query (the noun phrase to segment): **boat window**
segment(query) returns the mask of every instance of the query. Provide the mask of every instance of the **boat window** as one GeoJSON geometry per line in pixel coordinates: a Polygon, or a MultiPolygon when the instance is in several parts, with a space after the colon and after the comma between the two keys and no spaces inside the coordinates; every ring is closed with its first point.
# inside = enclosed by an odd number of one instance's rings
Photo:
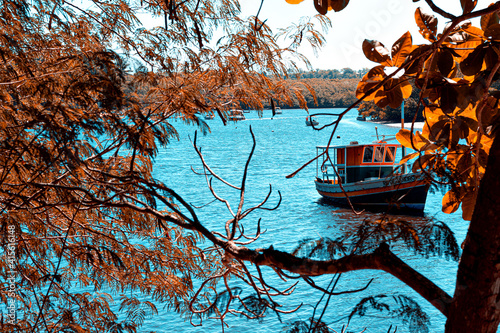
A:
{"type": "Polygon", "coordinates": [[[373,152],[373,146],[366,146],[364,150],[363,161],[364,163],[368,163],[372,162],[373,152]]]}
{"type": "Polygon", "coordinates": [[[392,147],[387,147],[386,152],[385,158],[385,162],[394,162],[395,158],[395,151],[396,147],[392,147]]]}
{"type": "Polygon", "coordinates": [[[381,162],[383,161],[384,151],[384,147],[382,146],[377,146],[376,148],[375,146],[374,162],[381,162]]]}

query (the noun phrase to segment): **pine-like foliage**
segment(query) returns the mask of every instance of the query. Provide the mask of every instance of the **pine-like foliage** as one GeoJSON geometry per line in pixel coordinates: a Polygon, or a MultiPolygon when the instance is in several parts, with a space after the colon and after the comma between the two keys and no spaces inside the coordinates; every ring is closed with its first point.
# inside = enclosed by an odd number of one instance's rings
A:
{"type": "MultiPolygon", "coordinates": [[[[215,113],[225,121],[230,109],[242,104],[261,110],[263,99],[287,103],[294,97],[302,101],[300,83],[278,79],[295,63],[285,61],[285,53],[295,53],[294,48],[280,49],[272,32],[258,17],[239,18],[239,1],[166,1],[112,0],[108,1],[4,0],[0,5],[0,243],[2,255],[13,249],[15,260],[0,255],[0,288],[7,291],[10,271],[15,271],[16,289],[15,294],[0,293],[0,302],[7,305],[13,297],[17,302],[17,317],[14,324],[4,318],[0,322],[0,331],[48,331],[135,332],[146,317],[157,312],[150,304],[133,299],[121,299],[120,316],[110,307],[119,293],[138,292],[147,294],[174,310],[185,312],[193,294],[194,279],[205,280],[221,272],[220,252],[203,253],[197,245],[201,234],[210,235],[200,224],[191,208],[176,192],[153,178],[153,164],[159,144],[165,145],[178,136],[171,120],[177,118],[209,131],[200,114],[215,113]],[[139,14],[151,18],[164,17],[162,27],[144,27],[138,18],[139,14]],[[215,29],[225,32],[216,47],[210,47],[215,29]],[[74,286],[94,292],[74,292],[74,286]]],[[[322,39],[306,23],[299,30],[319,43],[322,39]]]]}
{"type": "Polygon", "coordinates": [[[427,315],[415,301],[408,297],[403,295],[396,295],[392,296],[382,295],[377,295],[364,298],[359,302],[351,312],[349,316],[349,321],[355,316],[364,316],[374,312],[385,313],[392,317],[401,319],[408,328],[411,333],[425,333],[429,332],[430,319],[427,315]]]}
{"type": "Polygon", "coordinates": [[[316,240],[309,238],[299,241],[299,244],[291,254],[309,258],[333,259],[336,257],[344,255],[347,253],[347,249],[342,237],[334,240],[327,237],[316,240]]]}
{"type": "Polygon", "coordinates": [[[325,322],[321,322],[316,321],[312,318],[309,318],[309,320],[299,320],[292,322],[287,323],[286,327],[283,331],[287,333],[327,333],[332,331],[328,327],[325,322]]]}
{"type": "Polygon", "coordinates": [[[374,249],[382,243],[395,244],[402,246],[424,256],[443,256],[448,259],[458,261],[460,251],[456,240],[452,231],[442,222],[432,219],[409,219],[392,218],[388,215],[381,218],[372,220],[364,220],[357,230],[355,234],[351,236],[354,253],[365,253],[374,249]]]}
{"type": "Polygon", "coordinates": [[[333,240],[327,237],[316,240],[310,238],[301,240],[292,254],[308,258],[335,259],[348,254],[357,254],[368,253],[374,250],[382,243],[392,244],[403,247],[425,257],[438,256],[453,260],[458,261],[460,253],[460,249],[452,231],[443,222],[432,219],[414,217],[402,218],[396,218],[389,215],[383,215],[378,218],[370,218],[357,221],[351,221],[351,226],[343,235],[333,240]]]}

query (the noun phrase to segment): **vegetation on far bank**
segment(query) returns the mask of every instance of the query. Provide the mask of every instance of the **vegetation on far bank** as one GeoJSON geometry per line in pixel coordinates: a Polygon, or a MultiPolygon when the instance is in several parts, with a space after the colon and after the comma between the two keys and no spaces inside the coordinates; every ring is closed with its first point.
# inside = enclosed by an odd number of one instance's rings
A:
{"type": "MultiPolygon", "coordinates": [[[[293,76],[289,78],[292,80],[299,80],[309,86],[315,93],[316,100],[311,92],[303,88],[303,94],[309,108],[347,108],[357,101],[356,94],[356,89],[359,82],[368,69],[354,70],[349,68],[345,68],[340,70],[336,69],[307,71],[299,72],[297,77],[293,76]]],[[[358,108],[359,114],[364,116],[373,120],[396,122],[401,120],[401,112],[400,108],[392,108],[388,106],[384,108],[380,108],[371,101],[361,103],[358,108]]],[[[418,102],[419,90],[413,86],[412,94],[405,102],[405,121],[412,121],[417,114],[415,121],[422,121],[423,117],[422,112],[416,112],[418,102]]],[[[282,105],[282,108],[298,108],[298,101],[296,100],[292,106],[282,105]]]]}

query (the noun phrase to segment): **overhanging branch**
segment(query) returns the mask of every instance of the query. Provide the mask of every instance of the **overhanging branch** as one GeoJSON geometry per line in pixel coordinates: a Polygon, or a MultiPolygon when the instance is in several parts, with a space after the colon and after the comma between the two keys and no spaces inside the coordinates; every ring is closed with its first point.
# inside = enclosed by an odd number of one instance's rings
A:
{"type": "Polygon", "coordinates": [[[360,255],[354,255],[346,256],[340,259],[323,261],[297,257],[285,252],[279,251],[272,248],[252,250],[244,247],[229,246],[225,248],[235,257],[241,260],[249,261],[260,266],[267,266],[276,267],[299,275],[314,276],[329,274],[342,273],[352,271],[368,269],[381,270],[387,272],[400,280],[418,293],[446,316],[452,299],[448,294],[427,278],[415,270],[405,263],[392,252],[387,244],[383,243],[372,253],[360,255]]]}

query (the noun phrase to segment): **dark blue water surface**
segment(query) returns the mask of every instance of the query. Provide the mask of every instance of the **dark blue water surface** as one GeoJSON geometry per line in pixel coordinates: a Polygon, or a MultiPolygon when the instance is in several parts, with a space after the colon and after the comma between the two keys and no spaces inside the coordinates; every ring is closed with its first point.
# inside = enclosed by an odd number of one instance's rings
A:
{"type": "MultiPolygon", "coordinates": [[[[244,220],[245,230],[254,235],[258,219],[262,218],[262,229],[267,231],[254,247],[266,247],[272,244],[275,249],[286,250],[294,249],[300,240],[309,237],[317,239],[324,237],[334,238],[345,229],[357,224],[360,219],[348,210],[334,207],[323,203],[315,189],[313,181],[316,171],[316,163],[311,164],[291,179],[284,178],[316,155],[316,146],[326,144],[331,131],[327,129],[319,132],[305,126],[306,110],[283,110],[282,114],[271,118],[271,111],[264,111],[263,116],[259,118],[256,112],[246,113],[247,120],[223,126],[221,119],[206,120],[212,131],[205,136],[198,134],[198,143],[202,148],[205,158],[214,171],[235,185],[239,185],[246,160],[252,144],[249,126],[253,129],[257,144],[248,174],[245,208],[262,201],[272,185],[273,193],[266,207],[271,207],[278,202],[278,190],[284,199],[276,211],[258,211],[244,220]]],[[[194,138],[195,128],[179,122],[173,123],[180,134],[180,139],[161,149],[155,162],[155,175],[174,189],[194,206],[202,206],[213,200],[204,177],[194,174],[190,167],[202,172],[201,164],[190,141],[194,138]]],[[[392,276],[376,271],[359,271],[343,274],[337,286],[336,291],[362,288],[370,279],[375,278],[368,289],[363,292],[332,297],[323,320],[339,333],[352,309],[363,297],[382,294],[391,295],[397,293],[413,297],[423,308],[431,318],[430,332],[444,332],[444,317],[416,293],[392,276]]],[[[302,308],[293,314],[281,316],[282,324],[276,315],[270,313],[261,323],[230,315],[224,332],[280,332],[285,322],[304,320],[311,316],[313,307],[322,295],[301,282],[293,294],[283,301],[284,309],[291,309],[302,303],[302,308]]],[[[451,295],[455,285],[457,263],[440,257],[427,259],[396,248],[396,252],[410,265],[418,270],[451,295]]],[[[399,129],[380,124],[356,121],[356,112],[346,116],[337,130],[333,144],[345,144],[355,140],[361,142],[374,142],[376,125],[379,134],[394,135],[399,129]]],[[[202,327],[194,327],[176,314],[163,309],[158,303],[159,315],[147,320],[140,331],[173,332],[221,332],[220,322],[213,320],[204,320],[202,327]]],[[[369,316],[353,318],[347,331],[356,332],[387,332],[391,324],[398,327],[398,332],[408,332],[408,327],[399,320],[393,319],[384,313],[372,312],[369,316]]],[[[461,219],[460,212],[450,215],[441,213],[441,193],[429,193],[424,214],[446,222],[455,233],[459,244],[463,241],[468,224],[461,219]]],[[[219,201],[196,210],[201,220],[210,230],[222,231],[226,220],[230,218],[227,208],[219,201]]],[[[214,188],[220,196],[228,199],[235,211],[238,203],[238,193],[219,183],[215,183],[214,188]]],[[[283,282],[269,269],[264,269],[269,284],[282,288],[292,284],[283,282]]],[[[315,278],[316,282],[324,287],[330,282],[331,276],[315,278]]],[[[313,112],[341,112],[339,109],[321,109],[313,112]]],[[[364,213],[363,217],[370,217],[370,213],[364,213]]],[[[319,121],[324,123],[326,119],[320,117],[319,121]]]]}

